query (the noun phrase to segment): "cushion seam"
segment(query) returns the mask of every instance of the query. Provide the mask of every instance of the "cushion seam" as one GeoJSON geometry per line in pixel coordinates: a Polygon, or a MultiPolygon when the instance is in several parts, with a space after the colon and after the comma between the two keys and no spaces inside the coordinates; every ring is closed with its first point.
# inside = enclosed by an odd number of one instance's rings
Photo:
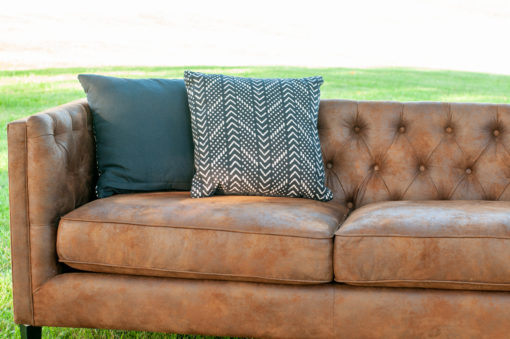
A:
{"type": "Polygon", "coordinates": [[[63,226],[61,221],[82,222],[94,223],[115,224],[131,226],[157,227],[172,228],[192,230],[203,230],[223,232],[238,233],[258,235],[265,235],[283,237],[292,237],[305,239],[318,240],[331,240],[334,236],[334,234],[328,237],[316,237],[293,235],[289,235],[270,233],[262,233],[250,231],[230,230],[210,228],[193,226],[178,226],[168,225],[148,224],[132,222],[109,221],[101,220],[94,220],[76,219],[67,217],[63,217],[61,220],[60,226],[63,226]]]}
{"type": "Polygon", "coordinates": [[[510,282],[506,283],[481,282],[466,281],[460,280],[424,280],[402,279],[397,279],[391,280],[393,279],[383,280],[337,280],[335,277],[335,282],[344,283],[348,284],[351,283],[396,283],[403,282],[426,283],[443,283],[458,284],[481,285],[485,285],[490,286],[494,285],[501,286],[510,286],[510,282]]]}
{"type": "Polygon", "coordinates": [[[321,283],[328,283],[333,280],[305,280],[291,279],[275,278],[267,277],[252,275],[239,275],[224,273],[211,273],[190,271],[172,270],[165,269],[159,268],[153,268],[134,266],[128,266],[112,264],[98,263],[77,261],[64,259],[59,258],[59,262],[66,263],[91,265],[107,267],[114,267],[132,269],[141,269],[157,271],[175,273],[179,273],[198,274],[214,276],[223,276],[243,278],[255,278],[271,280],[279,281],[298,282],[321,283]]]}
{"type": "Polygon", "coordinates": [[[478,239],[493,239],[510,240],[510,237],[502,236],[489,236],[481,235],[465,236],[467,235],[459,236],[454,235],[450,236],[444,235],[446,236],[427,236],[409,235],[393,234],[385,235],[369,234],[363,235],[359,234],[347,235],[343,234],[341,235],[335,235],[335,237],[343,237],[348,238],[353,237],[366,238],[375,237],[373,238],[382,237],[407,238],[457,238],[464,239],[462,238],[471,239],[471,238],[478,239]]]}

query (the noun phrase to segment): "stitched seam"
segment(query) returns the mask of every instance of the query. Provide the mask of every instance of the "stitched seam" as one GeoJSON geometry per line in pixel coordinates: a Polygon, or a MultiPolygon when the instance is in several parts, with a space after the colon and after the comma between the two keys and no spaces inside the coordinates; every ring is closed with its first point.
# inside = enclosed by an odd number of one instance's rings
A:
{"type": "Polygon", "coordinates": [[[389,188],[384,180],[383,176],[381,174],[377,174],[377,175],[380,179],[384,185],[389,196],[391,196],[391,190],[390,192],[389,188]]]}
{"type": "Polygon", "coordinates": [[[336,290],[335,286],[332,286],[333,293],[332,308],[332,325],[331,323],[333,336],[335,338],[337,338],[336,334],[337,330],[336,326],[335,325],[335,315],[336,297],[336,290]]]}
{"type": "Polygon", "coordinates": [[[503,283],[481,282],[466,281],[458,280],[459,281],[453,280],[417,280],[407,279],[385,280],[338,280],[334,280],[338,282],[349,283],[390,283],[394,282],[396,283],[400,282],[427,283],[442,283],[459,284],[478,285],[493,286],[491,285],[504,286],[510,286],[510,282],[508,283],[503,283]]]}
{"type": "Polygon", "coordinates": [[[369,237],[384,237],[407,238],[443,238],[447,239],[451,238],[456,239],[493,239],[506,240],[510,240],[510,237],[500,236],[486,236],[482,235],[464,236],[454,236],[456,235],[448,236],[426,236],[412,235],[392,234],[386,235],[368,234],[364,235],[360,234],[355,234],[351,235],[336,235],[336,237],[358,237],[362,238],[369,237]]]}
{"type": "Polygon", "coordinates": [[[450,200],[453,196],[455,193],[457,189],[464,180],[465,180],[466,174],[463,174],[459,180],[455,185],[448,195],[448,199],[450,200]]]}
{"type": "Polygon", "coordinates": [[[24,163],[25,171],[25,209],[26,221],[28,230],[27,239],[28,250],[29,276],[30,296],[30,300],[31,304],[30,309],[31,313],[32,323],[33,325],[35,322],[34,307],[33,289],[32,266],[32,262],[31,258],[32,254],[31,241],[31,228],[29,210],[29,205],[28,178],[29,178],[28,171],[28,127],[26,122],[25,124],[25,138],[24,142],[25,152],[25,159],[24,163]]]}
{"type": "Polygon", "coordinates": [[[428,177],[430,182],[431,182],[435,189],[438,197],[439,196],[441,195],[437,186],[433,180],[430,174],[431,173],[427,173],[427,177],[428,177]]]}
{"type": "Polygon", "coordinates": [[[501,192],[498,196],[496,200],[500,200],[502,195],[503,195],[506,190],[510,185],[510,182],[508,182],[505,186],[501,192]]]}
{"type": "MultiPolygon", "coordinates": [[[[36,288],[33,292],[34,297],[40,289],[44,287],[43,286],[47,283],[46,282],[44,283],[40,286],[36,288]]],[[[50,280],[52,279],[51,277],[50,280]]]]}
{"type": "Polygon", "coordinates": [[[97,223],[114,224],[130,226],[142,226],[147,227],[168,228],[172,228],[190,230],[201,230],[222,232],[237,233],[249,234],[256,235],[265,235],[281,237],[292,237],[305,239],[316,240],[329,240],[333,238],[334,234],[329,237],[324,237],[318,238],[293,235],[285,235],[270,233],[258,233],[245,231],[231,230],[208,228],[192,226],[183,226],[161,225],[153,225],[141,223],[129,222],[110,221],[100,220],[93,220],[79,219],[64,217],[60,219],[63,221],[80,222],[97,223]]]}
{"type": "Polygon", "coordinates": [[[224,276],[242,278],[253,278],[271,280],[279,281],[298,282],[321,283],[327,283],[333,280],[310,280],[288,279],[267,277],[252,275],[239,275],[224,273],[211,273],[191,271],[171,270],[167,269],[146,267],[134,266],[128,266],[112,264],[101,263],[85,262],[63,259],[59,259],[59,262],[65,263],[90,265],[119,268],[132,269],[140,269],[158,271],[163,272],[178,273],[193,274],[197,274],[213,276],[224,276]]]}
{"type": "MultiPolygon", "coordinates": [[[[507,148],[504,142],[500,142],[495,145],[499,145],[502,146],[503,150],[507,153],[508,156],[510,156],[510,153],[507,148]]],[[[500,121],[500,109],[501,105],[498,105],[497,108],[497,120],[500,121]]],[[[508,186],[509,183],[510,185],[510,181],[505,187],[501,193],[498,197],[497,200],[499,200],[508,186]]]]}
{"type": "Polygon", "coordinates": [[[510,156],[510,152],[509,151],[503,142],[500,143],[500,144],[503,148],[507,154],[509,156],[510,156]]]}
{"type": "MultiPolygon", "coordinates": [[[[347,196],[347,192],[344,187],[339,177],[336,172],[331,169],[330,172],[329,176],[334,175],[335,179],[336,178],[339,185],[344,194],[344,196],[347,196]]],[[[335,149],[334,155],[332,159],[336,158],[337,151],[335,149]]],[[[321,151],[324,156],[325,153],[322,146],[321,147],[321,151]]],[[[324,159],[325,161],[325,156],[324,159]]],[[[327,179],[326,180],[327,182],[327,179]]]]}
{"type": "Polygon", "coordinates": [[[405,189],[401,196],[403,198],[404,198],[408,191],[411,186],[412,186],[416,179],[419,175],[419,173],[416,173],[412,179],[411,180],[409,184],[405,189]]]}
{"type": "MultiPolygon", "coordinates": [[[[389,151],[395,143],[399,136],[399,132],[395,132],[391,142],[387,149],[385,151],[381,158],[381,165],[384,166],[384,163],[389,152],[389,151]]],[[[389,196],[391,196],[391,192],[384,179],[382,175],[378,175],[378,176],[384,185],[389,196]]],[[[402,103],[401,108],[400,117],[402,120],[403,109],[404,105],[402,103]]]]}
{"type": "Polygon", "coordinates": [[[477,182],[482,191],[482,192],[484,198],[488,197],[488,196],[483,186],[479,180],[476,175],[472,176],[473,179],[472,180],[477,182]]]}
{"type": "Polygon", "coordinates": [[[430,159],[434,153],[439,147],[443,142],[444,138],[445,139],[444,135],[443,135],[438,143],[432,150],[427,157],[425,161],[425,163],[429,163],[430,161],[430,159]]]}
{"type": "MultiPolygon", "coordinates": [[[[84,131],[80,128],[81,129],[76,129],[66,130],[62,132],[58,133],[50,133],[42,134],[35,136],[30,137],[29,139],[33,140],[39,138],[49,136],[57,137],[58,136],[66,134],[73,133],[83,132],[84,131]]],[[[73,128],[74,126],[70,127],[73,128]]]]}

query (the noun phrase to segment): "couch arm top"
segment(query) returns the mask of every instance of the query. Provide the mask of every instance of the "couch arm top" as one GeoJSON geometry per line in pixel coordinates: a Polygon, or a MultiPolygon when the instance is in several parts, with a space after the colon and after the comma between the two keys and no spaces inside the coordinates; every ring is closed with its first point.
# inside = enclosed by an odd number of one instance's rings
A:
{"type": "Polygon", "coordinates": [[[91,113],[86,100],[79,100],[11,123],[7,126],[10,217],[12,261],[13,293],[15,319],[16,323],[33,324],[32,294],[47,280],[58,273],[60,269],[56,258],[56,234],[59,218],[64,214],[91,200],[93,196],[95,175],[95,155],[91,113]]]}

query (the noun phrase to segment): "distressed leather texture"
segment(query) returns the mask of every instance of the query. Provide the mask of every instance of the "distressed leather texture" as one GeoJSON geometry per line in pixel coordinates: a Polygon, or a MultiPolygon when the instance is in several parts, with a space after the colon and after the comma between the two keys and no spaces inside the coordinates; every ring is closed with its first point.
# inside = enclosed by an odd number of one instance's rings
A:
{"type": "Polygon", "coordinates": [[[58,264],[55,245],[59,217],[92,199],[95,174],[95,163],[91,113],[85,100],[79,100],[8,124],[9,169],[9,192],[11,223],[11,236],[14,306],[15,322],[29,324],[33,322],[32,293],[46,281],[61,272],[62,267],[58,264]]]}
{"type": "Polygon", "coordinates": [[[26,152],[26,119],[11,122],[7,127],[8,143],[9,197],[12,271],[14,314],[14,320],[18,323],[33,323],[32,289],[31,274],[30,251],[30,240],[28,214],[27,206],[28,200],[26,189],[27,189],[27,180],[26,165],[27,161],[26,152]]]}
{"type": "Polygon", "coordinates": [[[185,198],[186,193],[159,193],[123,195],[91,202],[96,174],[90,111],[83,99],[10,124],[8,128],[11,241],[13,268],[14,322],[36,325],[133,329],[153,331],[281,338],[334,338],[412,337],[505,338],[510,331],[510,293],[491,290],[508,288],[508,238],[507,203],[510,199],[510,105],[484,104],[365,102],[323,99],[320,106],[319,131],[328,187],[335,193],[332,202],[307,205],[300,199],[276,200],[260,197],[212,197],[210,203],[185,198]],[[62,259],[82,256],[115,263],[103,274],[99,265],[78,268],[95,272],[64,273],[73,269],[58,263],[57,246],[62,259]],[[141,275],[168,275],[148,269],[186,267],[195,269],[175,277],[150,277],[141,275]],[[384,287],[351,286],[341,283],[316,283],[330,280],[333,268],[337,280],[379,285],[384,287]],[[131,270],[142,262],[134,253],[146,253],[143,270],[131,270]],[[196,258],[174,248],[185,246],[196,258]],[[222,280],[212,280],[211,272],[219,272],[222,280]],[[351,214],[340,229],[336,230],[349,210],[351,214]],[[91,243],[99,250],[81,247],[91,243]],[[100,246],[118,248],[112,252],[100,246]],[[235,262],[241,258],[252,264],[235,262]],[[157,256],[153,243],[160,246],[157,256]]]}
{"type": "Polygon", "coordinates": [[[332,338],[333,291],[330,284],[305,286],[206,280],[194,280],[91,273],[72,273],[58,276],[37,292],[35,296],[35,323],[51,326],[112,328],[177,333],[201,334],[222,336],[272,338],[332,338]]]}
{"type": "Polygon", "coordinates": [[[510,323],[510,293],[400,288],[382,288],[358,287],[334,283],[304,286],[242,282],[180,279],[92,273],[68,273],[56,276],[34,294],[36,325],[68,327],[92,327],[225,336],[270,338],[507,338],[510,323]]]}
{"type": "Polygon", "coordinates": [[[489,292],[406,288],[358,287],[339,284],[334,285],[334,309],[333,314],[334,338],[399,338],[403,339],[414,338],[457,338],[462,339],[485,338],[489,339],[496,338],[500,339],[507,338],[510,328],[510,292],[489,292]]]}
{"type": "Polygon", "coordinates": [[[57,249],[60,261],[74,268],[87,271],[157,276],[254,281],[274,281],[284,283],[328,283],[333,279],[332,262],[333,235],[345,216],[345,209],[338,205],[321,203],[314,200],[255,196],[220,196],[193,200],[187,192],[161,192],[154,193],[118,195],[94,201],[71,212],[61,219],[58,234],[57,249]]]}
{"type": "Polygon", "coordinates": [[[404,201],[375,203],[367,205],[353,212],[337,232],[335,238],[334,259],[335,281],[351,284],[369,285],[427,287],[457,289],[510,290],[510,201],[475,201],[404,201]]]}
{"type": "Polygon", "coordinates": [[[320,105],[319,122],[319,133],[326,166],[326,184],[333,192],[335,201],[352,209],[374,202],[394,200],[510,200],[510,105],[458,103],[413,102],[409,103],[389,102],[362,102],[339,100],[323,100],[320,105]]]}

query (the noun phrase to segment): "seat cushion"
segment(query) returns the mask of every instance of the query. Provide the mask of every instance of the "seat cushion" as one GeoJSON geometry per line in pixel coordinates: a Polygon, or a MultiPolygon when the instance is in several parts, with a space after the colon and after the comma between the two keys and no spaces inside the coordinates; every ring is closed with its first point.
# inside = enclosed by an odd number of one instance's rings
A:
{"type": "Polygon", "coordinates": [[[378,203],[367,205],[352,213],[336,233],[334,255],[334,265],[335,281],[358,285],[441,288],[453,289],[510,290],[510,202],[490,201],[399,201],[378,203]]]}
{"type": "Polygon", "coordinates": [[[60,261],[74,268],[86,271],[172,277],[253,281],[292,283],[323,283],[332,281],[333,236],[345,215],[345,210],[337,204],[327,203],[306,199],[245,196],[218,196],[201,199],[192,199],[189,192],[162,192],[117,195],[91,202],[69,213],[61,219],[58,231],[57,250],[60,261]]]}

